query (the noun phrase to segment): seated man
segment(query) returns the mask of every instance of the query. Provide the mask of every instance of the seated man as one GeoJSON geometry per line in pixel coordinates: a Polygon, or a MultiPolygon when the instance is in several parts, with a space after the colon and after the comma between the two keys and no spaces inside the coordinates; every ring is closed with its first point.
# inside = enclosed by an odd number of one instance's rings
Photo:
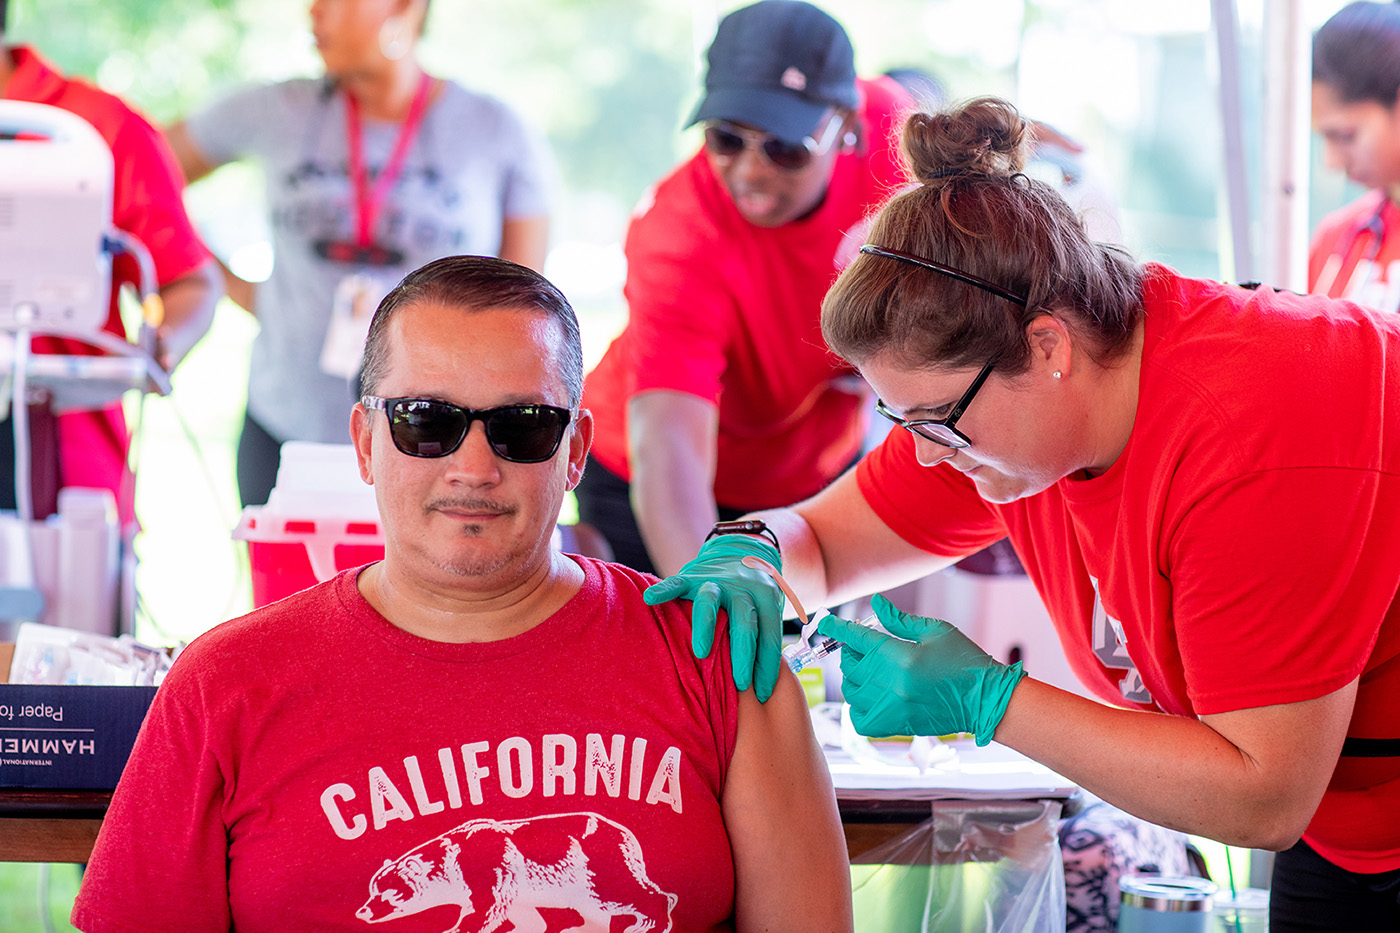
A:
{"type": "Polygon", "coordinates": [[[690,651],[689,608],[645,606],[641,591],[654,580],[623,567],[555,552],[548,546],[563,495],[579,481],[592,435],[591,415],[578,407],[583,369],[577,322],[565,298],[536,272],[500,259],[450,256],[412,273],[381,303],[366,343],[362,400],[350,422],[363,478],[375,487],[386,543],[385,558],[215,628],[184,650],[157,695],[106,819],[71,917],[80,930],[363,930],[366,922],[394,920],[389,930],[501,929],[682,930],[737,929],[838,930],[852,926],[849,870],[834,797],[796,679],[785,673],[767,704],[733,687],[727,644],[697,662],[690,651]]]}

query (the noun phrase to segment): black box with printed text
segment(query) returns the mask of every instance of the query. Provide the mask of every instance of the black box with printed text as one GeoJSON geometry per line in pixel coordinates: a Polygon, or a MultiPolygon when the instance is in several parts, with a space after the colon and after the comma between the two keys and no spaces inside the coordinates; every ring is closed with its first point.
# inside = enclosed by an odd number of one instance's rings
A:
{"type": "Polygon", "coordinates": [[[0,684],[0,787],[82,789],[113,789],[116,785],[157,688],[129,686],[65,686],[0,684]]]}
{"type": "Polygon", "coordinates": [[[110,790],[116,786],[157,688],[137,686],[65,686],[4,683],[9,667],[10,644],[0,646],[0,787],[110,790]]]}

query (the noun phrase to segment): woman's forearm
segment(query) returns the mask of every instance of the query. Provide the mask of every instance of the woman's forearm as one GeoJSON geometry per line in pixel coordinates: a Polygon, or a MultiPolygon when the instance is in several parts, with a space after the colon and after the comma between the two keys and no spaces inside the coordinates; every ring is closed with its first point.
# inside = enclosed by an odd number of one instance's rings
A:
{"type": "Polygon", "coordinates": [[[807,522],[795,510],[786,508],[761,511],[749,516],[764,521],[779,539],[783,565],[782,570],[783,576],[802,602],[805,610],[809,613],[826,603],[828,592],[820,543],[807,522]]]}
{"type": "Polygon", "coordinates": [[[1199,719],[1113,708],[1028,678],[1018,685],[994,738],[1049,767],[1111,803],[1148,821],[1230,844],[1280,850],[1295,843],[1315,812],[1336,762],[1354,698],[1355,684],[1316,700],[1244,710],[1199,719]]]}

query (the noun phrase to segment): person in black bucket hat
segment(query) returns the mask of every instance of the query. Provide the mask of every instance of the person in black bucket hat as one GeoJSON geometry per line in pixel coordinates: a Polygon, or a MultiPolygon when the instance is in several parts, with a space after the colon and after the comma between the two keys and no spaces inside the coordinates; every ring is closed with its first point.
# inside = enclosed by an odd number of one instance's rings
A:
{"type": "Polygon", "coordinates": [[[789,503],[820,490],[848,467],[859,453],[864,426],[861,380],[827,353],[818,328],[821,297],[860,241],[864,221],[905,179],[894,139],[913,101],[895,81],[857,79],[851,42],[841,24],[819,8],[797,0],[764,0],[723,17],[708,52],[701,99],[685,124],[704,126],[704,146],[643,196],[626,236],[628,324],[586,380],[584,405],[593,411],[597,428],[594,452],[578,493],[580,518],[603,532],[619,561],[645,571],[674,574],[719,520],[753,509],[789,503]]]}

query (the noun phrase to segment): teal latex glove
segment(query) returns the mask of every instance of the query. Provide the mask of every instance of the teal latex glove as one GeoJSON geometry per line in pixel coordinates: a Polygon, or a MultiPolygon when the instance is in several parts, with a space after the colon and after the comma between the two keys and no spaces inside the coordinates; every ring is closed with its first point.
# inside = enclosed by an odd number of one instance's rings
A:
{"type": "Polygon", "coordinates": [[[718,609],[724,609],[728,615],[733,679],[740,692],[752,686],[760,702],[771,697],[782,662],[781,647],[784,595],[769,573],[740,564],[744,556],[757,556],[781,571],[780,551],[760,539],[744,535],[723,535],[705,541],[696,557],[683,566],[679,572],[645,589],[643,599],[649,606],[675,599],[692,599],[692,650],[697,658],[707,657],[713,646],[718,609]]]}
{"type": "Polygon", "coordinates": [[[880,594],[871,599],[875,615],[891,636],[832,615],[820,621],[816,631],[845,643],[841,653],[842,689],[857,731],[868,736],[907,735],[943,735],[958,732],[972,733],[980,747],[991,741],[1016,686],[1025,675],[1020,662],[1007,666],[990,657],[956,628],[945,621],[906,614],[880,594]]]}

